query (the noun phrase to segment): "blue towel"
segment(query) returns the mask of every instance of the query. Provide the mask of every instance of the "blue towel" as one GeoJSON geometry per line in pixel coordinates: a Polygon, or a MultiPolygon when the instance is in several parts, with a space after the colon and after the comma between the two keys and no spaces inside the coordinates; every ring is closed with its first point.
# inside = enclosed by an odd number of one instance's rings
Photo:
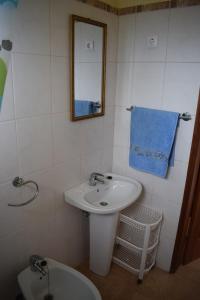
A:
{"type": "Polygon", "coordinates": [[[174,155],[173,154],[173,147],[175,140],[176,132],[178,124],[179,117],[179,113],[174,112],[170,112],[158,110],[135,107],[131,113],[131,121],[130,144],[129,165],[139,170],[158,176],[162,177],[166,177],[170,161],[173,162],[174,155]]]}
{"type": "Polygon", "coordinates": [[[75,100],[75,115],[76,117],[83,116],[91,114],[91,101],[83,100],[75,100]]]}
{"type": "Polygon", "coordinates": [[[97,110],[96,105],[95,107],[96,102],[85,100],[75,100],[75,116],[78,117],[92,114],[97,112],[97,110]]]}
{"type": "Polygon", "coordinates": [[[18,0],[0,0],[0,5],[4,4],[2,5],[6,4],[4,5],[11,4],[17,7],[18,3],[18,0]]]}

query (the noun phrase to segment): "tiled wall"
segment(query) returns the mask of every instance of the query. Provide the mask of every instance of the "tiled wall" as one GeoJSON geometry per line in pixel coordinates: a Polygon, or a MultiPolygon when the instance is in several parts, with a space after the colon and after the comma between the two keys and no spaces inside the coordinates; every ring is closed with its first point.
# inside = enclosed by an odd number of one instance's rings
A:
{"type": "MultiPolygon", "coordinates": [[[[112,167],[114,120],[114,109],[116,66],[118,21],[117,17],[106,12],[72,0],[45,0],[41,1],[27,0],[20,0],[18,8],[6,17],[9,24],[1,24],[0,30],[7,30],[2,26],[11,26],[12,36],[14,46],[2,109],[0,113],[0,271],[0,299],[13,299],[16,275],[20,271],[27,265],[29,255],[36,253],[54,258],[70,265],[78,265],[88,253],[87,248],[87,222],[79,210],[66,205],[63,200],[63,191],[87,179],[90,172],[95,171],[110,171],[112,167]],[[75,123],[69,122],[69,62],[70,58],[68,37],[69,25],[69,17],[72,13],[102,21],[108,24],[108,40],[107,73],[108,82],[106,90],[106,113],[105,117],[75,123]],[[35,202],[23,208],[12,208],[7,206],[8,202],[14,203],[26,200],[31,196],[31,190],[12,188],[12,181],[15,176],[21,176],[25,179],[35,180],[40,186],[40,196],[35,202]]],[[[6,15],[0,7],[0,14],[6,15]]]]}
{"type": "Polygon", "coordinates": [[[200,6],[187,8],[180,8],[122,16],[119,19],[118,73],[117,78],[116,105],[115,125],[114,148],[113,171],[117,173],[133,177],[141,181],[144,187],[144,193],[141,200],[145,203],[162,209],[164,213],[164,223],[162,228],[160,245],[158,253],[158,266],[169,271],[182,201],[190,149],[200,82],[200,6]],[[175,166],[171,168],[167,179],[162,179],[136,170],[128,166],[130,121],[130,113],[125,110],[132,105],[182,112],[190,112],[193,120],[188,122],[181,121],[178,130],[176,145],[175,166]],[[147,36],[158,35],[158,48],[147,48],[147,36]]]}
{"type": "MultiPolygon", "coordinates": [[[[181,205],[195,115],[198,94],[200,66],[200,43],[199,39],[200,27],[199,17],[200,7],[167,10],[123,16],[119,18],[119,41],[117,58],[118,17],[106,12],[73,0],[21,0],[18,9],[8,15],[8,32],[12,31],[14,46],[0,119],[0,263],[1,270],[0,281],[0,293],[4,300],[12,299],[16,280],[16,274],[26,266],[29,255],[35,253],[49,256],[72,265],[78,264],[87,254],[87,222],[78,210],[66,205],[63,201],[63,191],[85,180],[92,171],[109,171],[112,167],[114,118],[114,104],[116,109],[113,169],[114,172],[134,177],[144,184],[143,202],[164,209],[165,219],[161,239],[158,261],[159,266],[168,270],[170,263],[181,205]],[[106,117],[74,123],[69,122],[69,64],[70,58],[68,37],[69,25],[69,16],[72,13],[92,18],[108,24],[107,82],[106,93],[106,117]],[[124,109],[133,104],[137,105],[192,113],[194,119],[189,122],[181,121],[177,139],[175,167],[170,169],[168,180],[158,178],[135,170],[128,167],[130,113],[124,109]],[[12,188],[12,179],[17,175],[37,181],[40,187],[40,197],[31,205],[18,209],[8,207],[7,202],[19,202],[30,197],[30,190],[12,188]],[[153,34],[159,35],[159,46],[154,49],[146,49],[146,37],[153,34]]],[[[0,8],[0,15],[5,14],[0,8]]],[[[1,17],[1,31],[3,26],[1,17]]]]}

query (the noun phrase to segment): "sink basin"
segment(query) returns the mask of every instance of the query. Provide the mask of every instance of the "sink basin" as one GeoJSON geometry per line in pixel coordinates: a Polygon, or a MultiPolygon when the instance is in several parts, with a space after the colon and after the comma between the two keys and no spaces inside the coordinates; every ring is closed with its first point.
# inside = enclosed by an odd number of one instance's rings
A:
{"type": "Polygon", "coordinates": [[[90,269],[98,275],[106,276],[110,269],[110,265],[112,260],[112,256],[118,222],[119,216],[119,212],[130,205],[138,199],[142,191],[142,185],[137,181],[133,179],[110,173],[104,174],[105,180],[104,184],[98,182],[96,186],[91,186],[86,182],[76,187],[69,190],[64,193],[65,201],[69,204],[89,213],[90,233],[90,269]]]}
{"type": "Polygon", "coordinates": [[[105,179],[105,184],[97,183],[97,186],[90,186],[87,182],[80,185],[65,192],[65,201],[70,204],[85,211],[92,213],[99,214],[109,214],[117,212],[125,208],[137,200],[142,190],[142,185],[136,180],[121,176],[109,173],[110,174],[105,174],[105,178],[108,177],[113,179],[105,179]]]}

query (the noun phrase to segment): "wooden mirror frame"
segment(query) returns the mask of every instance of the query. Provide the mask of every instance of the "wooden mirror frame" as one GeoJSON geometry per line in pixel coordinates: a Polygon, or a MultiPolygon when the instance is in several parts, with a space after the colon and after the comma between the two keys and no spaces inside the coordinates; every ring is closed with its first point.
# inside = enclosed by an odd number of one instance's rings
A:
{"type": "Polygon", "coordinates": [[[70,109],[71,121],[76,121],[93,118],[103,116],[105,113],[105,99],[106,77],[106,58],[107,36],[107,24],[102,23],[88,18],[81,17],[76,15],[72,15],[71,18],[71,38],[70,36],[71,44],[71,64],[70,68],[71,72],[70,71],[71,77],[71,86],[70,105],[70,109]],[[95,113],[88,115],[76,117],[75,114],[75,108],[74,104],[75,96],[75,82],[74,78],[75,72],[74,67],[75,69],[75,60],[74,56],[75,50],[75,24],[77,21],[101,27],[103,30],[103,36],[102,67],[102,81],[101,86],[102,84],[101,91],[101,112],[95,113]]]}

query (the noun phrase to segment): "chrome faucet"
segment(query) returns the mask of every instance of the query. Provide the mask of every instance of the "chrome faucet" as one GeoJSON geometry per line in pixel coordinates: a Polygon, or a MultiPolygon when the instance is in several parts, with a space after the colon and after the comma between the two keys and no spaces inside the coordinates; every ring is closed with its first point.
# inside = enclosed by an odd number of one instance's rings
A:
{"type": "Polygon", "coordinates": [[[103,180],[104,176],[105,175],[98,173],[94,172],[93,174],[92,172],[89,178],[89,184],[90,186],[94,186],[98,183],[96,182],[99,182],[103,184],[105,183],[104,178],[103,180]],[[103,178],[99,178],[100,177],[101,177],[103,178]]]}
{"type": "Polygon", "coordinates": [[[46,260],[42,257],[38,255],[34,255],[30,256],[30,266],[32,271],[35,272],[40,272],[44,277],[47,273],[44,268],[44,267],[48,265],[47,264],[46,260]]]}

